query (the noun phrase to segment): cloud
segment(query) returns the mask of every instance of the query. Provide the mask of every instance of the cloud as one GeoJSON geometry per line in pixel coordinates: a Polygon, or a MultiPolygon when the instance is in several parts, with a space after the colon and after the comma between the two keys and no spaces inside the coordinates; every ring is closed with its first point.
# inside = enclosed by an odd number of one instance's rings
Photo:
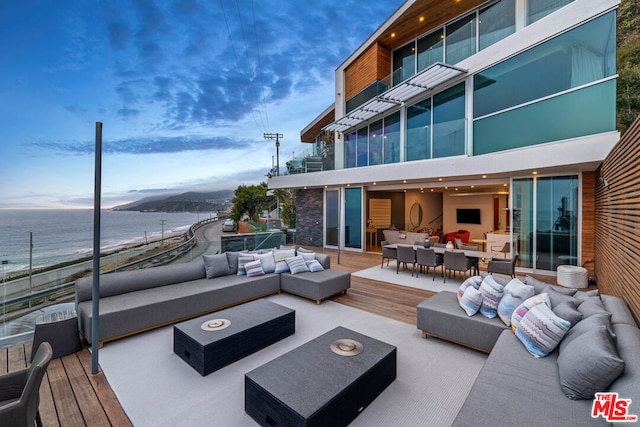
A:
{"type": "MultiPolygon", "coordinates": [[[[252,146],[254,141],[240,139],[236,140],[226,137],[178,136],[174,137],[150,137],[128,138],[116,140],[103,140],[103,154],[161,154],[206,150],[231,150],[242,149],[252,146]]],[[[63,155],[82,155],[93,154],[95,149],[95,142],[68,143],[52,141],[29,143],[30,146],[48,150],[63,155]]]]}

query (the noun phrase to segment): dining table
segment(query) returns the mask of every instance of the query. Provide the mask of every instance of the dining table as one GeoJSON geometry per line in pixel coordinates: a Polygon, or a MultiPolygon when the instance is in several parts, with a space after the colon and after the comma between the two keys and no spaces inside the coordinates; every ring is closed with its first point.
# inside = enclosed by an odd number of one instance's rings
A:
{"type": "MultiPolygon", "coordinates": [[[[481,259],[491,259],[497,255],[497,253],[474,250],[469,250],[453,249],[449,251],[459,252],[463,252],[467,258],[475,258],[475,262],[474,269],[476,270],[476,274],[478,274],[478,261],[481,259]]],[[[389,244],[384,247],[397,249],[399,245],[400,246],[406,246],[413,247],[415,251],[419,248],[424,248],[424,246],[403,244],[389,244]]],[[[440,254],[444,254],[448,249],[445,247],[432,247],[435,253],[440,254]]]]}

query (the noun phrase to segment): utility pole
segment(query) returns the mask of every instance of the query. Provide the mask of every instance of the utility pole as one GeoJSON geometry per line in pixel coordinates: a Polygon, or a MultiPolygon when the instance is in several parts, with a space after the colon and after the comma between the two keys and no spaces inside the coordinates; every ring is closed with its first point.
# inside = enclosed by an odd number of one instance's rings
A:
{"type": "Polygon", "coordinates": [[[161,247],[164,246],[164,228],[166,221],[167,220],[162,219],[160,222],[162,227],[161,242],[161,247]]]}
{"type": "Polygon", "coordinates": [[[283,134],[275,133],[264,133],[264,138],[274,140],[275,138],[276,144],[275,142],[276,150],[276,171],[275,175],[279,177],[279,145],[280,147],[279,138],[283,138],[283,134]]]}

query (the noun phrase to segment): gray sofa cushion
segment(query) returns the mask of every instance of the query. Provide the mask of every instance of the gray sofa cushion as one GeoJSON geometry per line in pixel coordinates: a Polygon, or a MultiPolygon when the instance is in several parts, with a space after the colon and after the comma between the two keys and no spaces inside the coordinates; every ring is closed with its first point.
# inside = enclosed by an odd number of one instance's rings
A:
{"type": "Polygon", "coordinates": [[[600,298],[606,309],[611,315],[611,323],[614,324],[622,323],[637,327],[637,325],[629,308],[625,301],[618,297],[607,295],[601,295],[600,298]]]}
{"type": "Polygon", "coordinates": [[[511,426],[515,425],[548,426],[575,426],[606,425],[604,420],[591,418],[591,400],[570,401],[560,390],[557,363],[557,349],[545,358],[534,359],[510,330],[505,330],[500,336],[452,425],[457,426],[511,426]]]}
{"type": "Polygon", "coordinates": [[[628,399],[632,399],[632,405],[630,413],[640,416],[640,331],[637,327],[621,323],[613,325],[613,329],[617,337],[617,349],[620,356],[625,362],[625,366],[623,374],[611,384],[609,390],[618,392],[620,398],[628,399]]]}
{"type": "Polygon", "coordinates": [[[229,274],[229,269],[228,260],[226,254],[218,254],[216,255],[203,255],[203,260],[207,279],[223,276],[229,274]]]}
{"type": "Polygon", "coordinates": [[[601,327],[587,331],[567,345],[559,355],[557,360],[558,364],[561,388],[566,396],[571,399],[593,399],[596,392],[604,392],[615,379],[623,372],[625,364],[618,354],[614,341],[605,328],[601,327]]]}
{"type": "Polygon", "coordinates": [[[469,318],[463,309],[459,306],[456,293],[446,291],[442,291],[419,304],[417,310],[417,327],[427,334],[451,341],[486,352],[490,352],[499,336],[508,327],[497,317],[490,319],[477,314],[469,318]]]}
{"type": "Polygon", "coordinates": [[[339,270],[333,270],[329,269],[317,272],[307,272],[294,275],[290,273],[282,273],[280,276],[280,282],[282,291],[316,300],[318,302],[338,293],[350,288],[350,273],[339,270]]]}
{"type": "MultiPolygon", "coordinates": [[[[168,265],[144,269],[105,274],[100,276],[100,296],[101,298],[152,288],[173,284],[205,278],[205,269],[202,259],[187,263],[168,265]]],[[[92,300],[92,277],[87,277],[78,280],[76,283],[76,301],[80,302],[92,300]]]]}
{"type": "MultiPolygon", "coordinates": [[[[203,279],[164,286],[152,289],[146,289],[115,296],[100,298],[100,340],[102,341],[148,329],[205,313],[277,292],[280,288],[280,278],[276,273],[262,276],[249,278],[245,276],[231,275],[210,279],[203,279]]],[[[92,306],[90,300],[78,304],[79,325],[89,344],[92,340],[91,331],[92,306]]]]}

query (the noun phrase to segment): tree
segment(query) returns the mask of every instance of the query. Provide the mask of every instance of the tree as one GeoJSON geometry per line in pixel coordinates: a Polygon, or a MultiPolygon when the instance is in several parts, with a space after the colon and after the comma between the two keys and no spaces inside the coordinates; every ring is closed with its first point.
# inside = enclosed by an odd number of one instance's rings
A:
{"type": "Polygon", "coordinates": [[[617,83],[617,127],[622,134],[640,113],[640,33],[638,29],[640,25],[640,3],[636,1],[623,0],[619,6],[617,28],[618,43],[617,56],[617,70],[619,75],[617,83]]]}
{"type": "Polygon", "coordinates": [[[280,210],[280,217],[284,224],[289,228],[296,228],[296,196],[295,189],[274,189],[274,195],[278,201],[280,210]]]}
{"type": "Polygon", "coordinates": [[[233,220],[240,221],[245,214],[252,220],[257,220],[259,213],[263,210],[270,210],[276,199],[272,196],[267,196],[268,189],[267,184],[263,182],[258,185],[250,185],[252,186],[240,185],[235,191],[235,196],[232,201],[233,205],[230,215],[233,220]]]}

